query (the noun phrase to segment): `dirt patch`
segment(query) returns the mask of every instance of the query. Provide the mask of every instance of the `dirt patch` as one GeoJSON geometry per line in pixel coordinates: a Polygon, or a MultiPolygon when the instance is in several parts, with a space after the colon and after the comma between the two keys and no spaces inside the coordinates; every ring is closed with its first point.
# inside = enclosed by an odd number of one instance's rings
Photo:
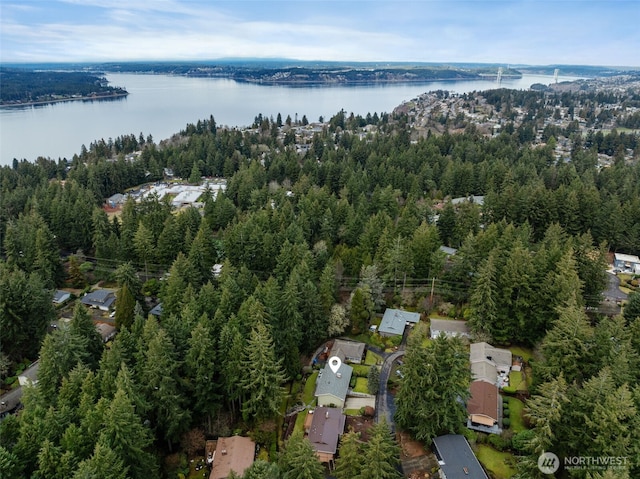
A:
{"type": "Polygon", "coordinates": [[[396,437],[397,441],[401,448],[401,454],[402,458],[410,458],[422,456],[426,455],[427,453],[422,443],[411,438],[409,434],[405,432],[398,432],[396,437]]]}
{"type": "Polygon", "coordinates": [[[345,427],[345,431],[349,431],[351,429],[356,432],[360,432],[360,439],[365,442],[369,441],[368,429],[373,426],[374,422],[373,418],[369,418],[361,416],[347,416],[346,421],[345,427]]]}
{"type": "Polygon", "coordinates": [[[437,471],[438,467],[437,459],[430,451],[426,450],[421,442],[415,440],[406,432],[399,431],[396,435],[396,439],[401,449],[401,461],[403,470],[405,477],[412,479],[426,479],[438,476],[432,472],[437,471]]]}

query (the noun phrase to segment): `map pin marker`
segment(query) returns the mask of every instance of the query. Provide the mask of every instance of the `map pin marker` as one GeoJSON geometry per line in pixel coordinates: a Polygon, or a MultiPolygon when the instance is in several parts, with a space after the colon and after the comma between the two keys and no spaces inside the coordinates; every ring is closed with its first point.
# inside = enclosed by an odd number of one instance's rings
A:
{"type": "Polygon", "coordinates": [[[340,358],[336,356],[334,356],[329,359],[329,365],[333,373],[336,374],[338,371],[342,363],[340,358]]]}

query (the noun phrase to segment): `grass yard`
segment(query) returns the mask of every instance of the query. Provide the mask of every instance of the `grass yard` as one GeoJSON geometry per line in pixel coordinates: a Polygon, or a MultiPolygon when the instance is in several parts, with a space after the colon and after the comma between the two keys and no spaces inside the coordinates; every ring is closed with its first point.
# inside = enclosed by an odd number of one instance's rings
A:
{"type": "Polygon", "coordinates": [[[499,452],[487,445],[483,444],[479,444],[477,447],[476,455],[483,466],[494,475],[496,479],[508,479],[514,476],[517,472],[514,466],[515,460],[512,454],[505,452],[499,452]]]}
{"type": "Polygon", "coordinates": [[[519,346],[513,346],[508,348],[512,353],[515,356],[519,356],[523,358],[525,362],[529,362],[529,361],[533,356],[533,351],[529,348],[527,348],[519,346]]]}
{"type": "Polygon", "coordinates": [[[511,371],[509,374],[509,385],[513,388],[518,391],[528,391],[528,386],[523,374],[521,371],[511,371]]]}
{"type": "Polygon", "coordinates": [[[307,411],[306,410],[301,412],[297,415],[293,433],[298,431],[304,433],[304,423],[307,415],[307,411]]]}
{"type": "Polygon", "coordinates": [[[368,366],[380,364],[382,363],[382,359],[380,356],[373,352],[369,350],[367,350],[364,364],[368,366]]]}
{"type": "Polygon", "coordinates": [[[319,372],[317,371],[311,374],[307,380],[304,387],[303,394],[303,404],[308,405],[315,401],[314,392],[315,394],[316,383],[318,376],[319,372]]]}
{"type": "Polygon", "coordinates": [[[514,397],[509,397],[503,396],[503,399],[507,400],[509,404],[510,416],[510,423],[511,421],[510,429],[515,433],[523,431],[527,429],[524,423],[523,412],[524,407],[524,403],[518,399],[514,397]]]}
{"type": "Polygon", "coordinates": [[[355,392],[368,394],[368,382],[366,377],[358,377],[356,380],[356,384],[354,388],[353,389],[355,392]]]}
{"type": "Polygon", "coordinates": [[[384,347],[384,343],[382,339],[379,334],[367,331],[361,333],[357,335],[352,335],[346,336],[350,339],[360,342],[383,349],[384,347]]]}
{"type": "Polygon", "coordinates": [[[360,410],[358,409],[345,409],[343,413],[347,416],[360,416],[360,410]]]}
{"type": "Polygon", "coordinates": [[[360,364],[360,365],[356,364],[352,364],[354,365],[351,365],[353,369],[353,375],[358,377],[361,378],[365,378],[368,376],[369,372],[370,366],[360,364]]]}

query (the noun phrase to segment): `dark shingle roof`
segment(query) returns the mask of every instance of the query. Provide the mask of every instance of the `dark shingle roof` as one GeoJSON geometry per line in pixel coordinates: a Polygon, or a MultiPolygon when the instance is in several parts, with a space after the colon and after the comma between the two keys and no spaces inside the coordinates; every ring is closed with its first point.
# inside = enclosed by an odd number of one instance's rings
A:
{"type": "Polygon", "coordinates": [[[440,461],[440,466],[447,479],[489,479],[474,454],[464,436],[450,434],[434,438],[433,443],[436,454],[440,461]]]}

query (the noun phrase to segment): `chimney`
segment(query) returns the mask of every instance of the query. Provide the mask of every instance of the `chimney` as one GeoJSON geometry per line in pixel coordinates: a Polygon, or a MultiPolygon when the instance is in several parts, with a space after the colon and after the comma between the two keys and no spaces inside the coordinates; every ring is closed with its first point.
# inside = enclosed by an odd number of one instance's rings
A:
{"type": "Polygon", "coordinates": [[[339,373],[336,373],[337,378],[341,378],[342,376],[342,374],[338,372],[339,373]]]}
{"type": "Polygon", "coordinates": [[[222,456],[223,455],[226,455],[227,454],[227,450],[225,449],[221,451],[222,456]]]}
{"type": "Polygon", "coordinates": [[[330,419],[329,418],[330,415],[328,409],[325,414],[326,419],[330,419]]]}

